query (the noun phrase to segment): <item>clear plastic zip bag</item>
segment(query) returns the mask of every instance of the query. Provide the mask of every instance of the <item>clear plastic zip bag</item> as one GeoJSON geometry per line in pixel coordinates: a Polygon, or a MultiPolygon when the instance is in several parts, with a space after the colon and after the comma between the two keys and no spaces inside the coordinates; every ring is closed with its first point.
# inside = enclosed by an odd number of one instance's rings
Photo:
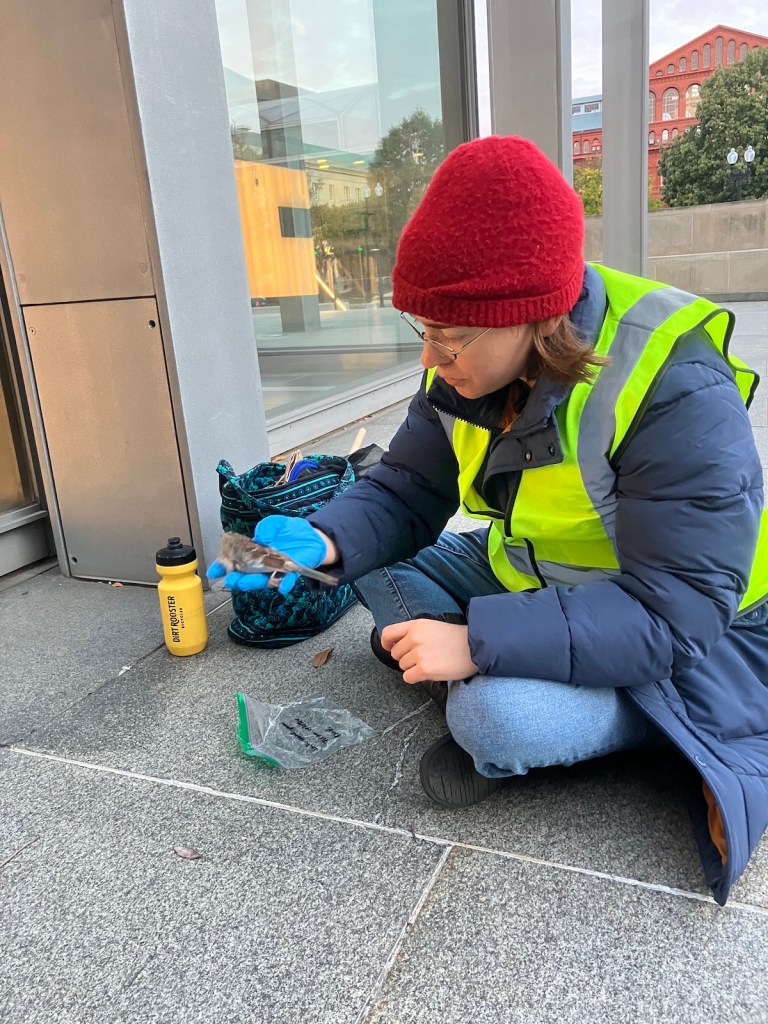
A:
{"type": "Polygon", "coordinates": [[[305,767],[321,762],[341,748],[363,742],[375,734],[372,728],[349,712],[323,697],[311,697],[284,706],[268,704],[238,692],[237,696],[239,713],[238,737],[243,750],[247,755],[260,758],[274,766],[288,769],[305,767]]]}

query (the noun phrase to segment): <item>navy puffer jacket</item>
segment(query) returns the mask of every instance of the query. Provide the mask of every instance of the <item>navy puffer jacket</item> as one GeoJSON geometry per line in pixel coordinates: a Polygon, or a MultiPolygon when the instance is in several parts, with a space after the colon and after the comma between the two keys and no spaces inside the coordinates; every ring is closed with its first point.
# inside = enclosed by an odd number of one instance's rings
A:
{"type": "MultiPolygon", "coordinates": [[[[715,899],[723,904],[768,824],[768,602],[735,619],[751,564],[763,501],[762,472],[747,414],[730,370],[703,333],[682,340],[639,423],[615,463],[618,503],[616,527],[620,574],[611,580],[472,599],[468,612],[470,650],[481,673],[549,679],[581,686],[622,687],[699,771],[704,783],[693,823],[705,873],[715,899]],[[727,851],[724,860],[712,838],[722,829],[727,851]],[[706,786],[715,799],[705,802],[706,786]]],[[[427,395],[422,384],[380,467],[309,520],[333,539],[341,553],[341,578],[353,580],[378,567],[408,558],[434,542],[459,505],[456,458],[433,405],[482,426],[498,424],[504,395],[468,401],[437,379],[427,395]]],[[[533,444],[545,447],[557,428],[553,412],[566,393],[542,379],[532,390],[523,414],[494,451],[510,481],[526,468],[521,453],[533,444]]],[[[597,338],[605,309],[605,289],[598,274],[587,267],[584,290],[571,318],[587,337],[597,338]]]]}

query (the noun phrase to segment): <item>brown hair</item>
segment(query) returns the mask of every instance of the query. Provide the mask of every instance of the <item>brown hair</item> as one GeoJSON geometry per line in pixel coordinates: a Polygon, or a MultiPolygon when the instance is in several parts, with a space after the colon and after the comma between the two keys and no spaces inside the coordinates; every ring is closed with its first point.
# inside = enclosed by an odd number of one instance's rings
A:
{"type": "Polygon", "coordinates": [[[567,315],[564,315],[559,325],[551,334],[543,336],[540,323],[533,323],[533,351],[531,361],[531,377],[537,377],[543,374],[558,383],[566,384],[587,383],[592,382],[596,369],[610,362],[609,358],[596,354],[594,347],[579,334],[567,315]]]}

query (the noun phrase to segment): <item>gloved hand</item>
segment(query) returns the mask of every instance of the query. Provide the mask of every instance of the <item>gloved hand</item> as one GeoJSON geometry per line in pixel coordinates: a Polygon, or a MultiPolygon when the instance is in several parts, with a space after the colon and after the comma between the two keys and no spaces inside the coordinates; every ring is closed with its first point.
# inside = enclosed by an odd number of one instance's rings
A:
{"type": "MultiPolygon", "coordinates": [[[[273,515],[265,518],[257,526],[253,538],[255,542],[269,546],[308,568],[317,568],[326,556],[326,542],[318,531],[302,518],[273,515]]],[[[231,590],[256,591],[266,588],[269,578],[269,573],[249,573],[231,572],[227,574],[224,566],[215,560],[207,569],[206,576],[210,579],[219,579],[225,575],[224,587],[231,590]]],[[[286,594],[292,589],[298,578],[297,573],[287,573],[277,588],[279,593],[286,594]]]]}

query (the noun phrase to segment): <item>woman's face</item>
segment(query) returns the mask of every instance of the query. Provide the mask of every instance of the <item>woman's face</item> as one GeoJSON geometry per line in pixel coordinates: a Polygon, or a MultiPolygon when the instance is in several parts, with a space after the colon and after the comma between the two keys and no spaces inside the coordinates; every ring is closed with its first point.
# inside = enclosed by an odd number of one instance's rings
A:
{"type": "Polygon", "coordinates": [[[416,317],[426,333],[421,361],[426,370],[436,366],[437,374],[463,397],[474,399],[493,393],[525,374],[533,346],[533,324],[528,324],[502,328],[470,328],[447,325],[416,317]],[[455,359],[429,342],[434,341],[459,353],[455,359]]]}

